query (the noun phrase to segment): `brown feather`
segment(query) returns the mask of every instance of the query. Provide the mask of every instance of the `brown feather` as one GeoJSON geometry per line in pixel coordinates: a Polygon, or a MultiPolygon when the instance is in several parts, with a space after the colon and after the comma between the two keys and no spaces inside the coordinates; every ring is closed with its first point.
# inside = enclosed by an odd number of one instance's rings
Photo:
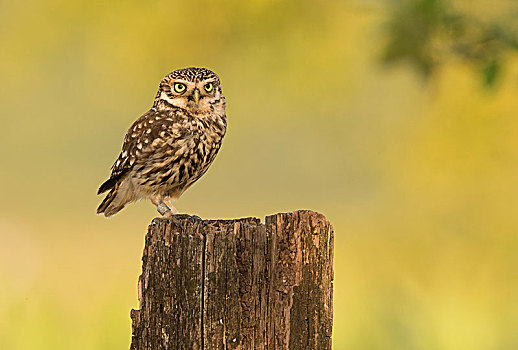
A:
{"type": "Polygon", "coordinates": [[[127,204],[143,198],[150,199],[156,206],[159,201],[178,198],[189,187],[205,173],[217,154],[226,131],[225,98],[222,93],[219,79],[215,73],[203,68],[188,68],[175,71],[162,80],[152,108],[134,122],[126,133],[121,151],[112,167],[110,178],[99,187],[98,194],[109,191],[96,212],[109,217],[121,210],[127,204]],[[184,93],[173,90],[176,80],[180,80],[184,87],[184,93]],[[214,87],[209,90],[205,87],[208,81],[214,87]],[[195,92],[199,95],[203,96],[198,100],[193,98],[195,92]]]}

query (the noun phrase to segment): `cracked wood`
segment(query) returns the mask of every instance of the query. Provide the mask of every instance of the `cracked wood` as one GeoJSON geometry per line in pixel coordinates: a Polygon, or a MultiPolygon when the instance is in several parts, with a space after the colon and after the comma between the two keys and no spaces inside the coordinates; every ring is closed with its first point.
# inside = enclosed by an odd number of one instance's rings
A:
{"type": "Polygon", "coordinates": [[[312,211],[298,211],[267,216],[264,224],[257,218],[230,220],[208,220],[204,223],[185,215],[176,216],[177,225],[170,219],[155,219],[149,228],[144,249],[142,274],[139,278],[139,297],[140,309],[131,311],[133,335],[130,349],[266,349],[270,350],[331,349],[332,315],[333,246],[334,236],[332,227],[323,215],[312,211]]]}

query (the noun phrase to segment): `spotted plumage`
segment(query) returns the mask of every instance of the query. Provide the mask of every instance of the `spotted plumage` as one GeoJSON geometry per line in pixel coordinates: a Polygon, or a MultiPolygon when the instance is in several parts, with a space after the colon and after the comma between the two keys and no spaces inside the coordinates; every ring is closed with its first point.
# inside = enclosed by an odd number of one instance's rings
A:
{"type": "Polygon", "coordinates": [[[113,165],[110,178],[99,187],[98,194],[110,191],[97,209],[98,214],[102,213],[108,218],[123,209],[126,204],[141,199],[150,199],[162,215],[169,215],[177,213],[171,201],[179,198],[183,192],[205,173],[217,154],[226,131],[225,97],[222,92],[219,77],[210,70],[202,68],[186,68],[172,72],[162,79],[152,108],[133,123],[125,137],[121,153],[113,165]]]}

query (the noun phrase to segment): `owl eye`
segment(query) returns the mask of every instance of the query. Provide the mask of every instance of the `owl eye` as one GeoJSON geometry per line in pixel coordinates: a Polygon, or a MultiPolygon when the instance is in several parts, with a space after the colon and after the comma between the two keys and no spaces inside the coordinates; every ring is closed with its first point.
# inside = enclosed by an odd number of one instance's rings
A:
{"type": "Polygon", "coordinates": [[[183,93],[186,89],[186,85],[182,83],[176,83],[175,82],[174,87],[175,92],[179,93],[183,93]]]}
{"type": "Polygon", "coordinates": [[[204,87],[204,88],[207,92],[211,92],[213,89],[213,84],[211,83],[207,83],[204,87]]]}

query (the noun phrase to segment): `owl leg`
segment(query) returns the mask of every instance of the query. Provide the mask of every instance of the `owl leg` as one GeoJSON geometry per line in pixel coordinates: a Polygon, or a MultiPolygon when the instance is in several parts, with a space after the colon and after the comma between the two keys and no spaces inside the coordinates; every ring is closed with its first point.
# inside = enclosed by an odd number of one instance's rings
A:
{"type": "Polygon", "coordinates": [[[173,206],[170,198],[168,197],[166,197],[163,201],[164,205],[165,203],[166,205],[173,214],[179,214],[179,211],[173,206]]]}
{"type": "Polygon", "coordinates": [[[165,203],[161,203],[157,206],[157,210],[161,215],[166,216],[171,216],[172,214],[171,210],[169,209],[165,203]]]}
{"type": "Polygon", "coordinates": [[[157,211],[165,218],[169,218],[177,226],[182,230],[184,230],[183,226],[179,220],[175,218],[175,214],[178,214],[178,212],[171,203],[169,197],[155,196],[151,198],[152,203],[157,206],[157,211]]]}
{"type": "Polygon", "coordinates": [[[175,214],[178,214],[178,210],[172,205],[170,199],[166,197],[163,197],[158,195],[151,198],[152,203],[157,206],[157,211],[162,215],[167,217],[171,217],[175,214]]]}

